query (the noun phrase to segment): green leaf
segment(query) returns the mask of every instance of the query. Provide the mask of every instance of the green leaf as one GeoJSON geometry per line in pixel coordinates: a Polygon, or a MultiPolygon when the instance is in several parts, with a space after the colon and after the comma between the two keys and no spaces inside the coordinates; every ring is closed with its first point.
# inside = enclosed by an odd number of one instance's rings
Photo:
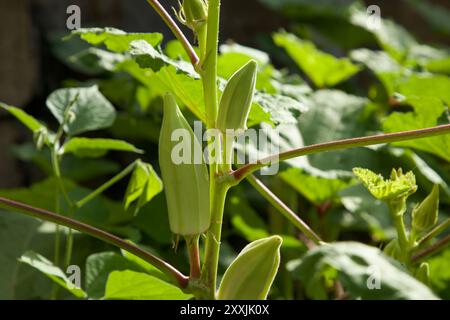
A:
{"type": "Polygon", "coordinates": [[[74,68],[80,71],[89,75],[95,75],[103,73],[106,71],[112,72],[116,71],[117,66],[127,58],[124,55],[115,53],[100,49],[91,47],[72,55],[67,58],[69,64],[74,68]]]}
{"type": "Polygon", "coordinates": [[[65,289],[72,293],[75,297],[79,298],[83,298],[87,297],[86,293],[82,289],[77,287],[69,280],[64,272],[58,267],[57,267],[44,257],[32,251],[28,251],[20,257],[19,261],[28,265],[38,270],[65,289]]]}
{"type": "Polygon", "coordinates": [[[316,205],[320,205],[329,200],[335,200],[340,191],[352,184],[351,179],[330,179],[318,177],[306,174],[303,170],[296,168],[289,168],[288,170],[284,171],[279,176],[287,183],[312,203],[316,205]]]}
{"type": "Polygon", "coordinates": [[[385,179],[380,175],[373,172],[367,169],[355,168],[353,171],[355,175],[359,178],[374,197],[380,200],[393,200],[407,197],[416,191],[417,187],[414,174],[411,170],[404,175],[399,169],[398,174],[394,169],[392,172],[391,179],[385,179]]]}
{"type": "Polygon", "coordinates": [[[318,246],[310,251],[300,260],[295,260],[288,263],[288,269],[303,282],[309,296],[314,299],[325,299],[327,286],[324,282],[324,278],[330,281],[337,279],[342,283],[344,290],[350,294],[353,299],[372,299],[395,300],[399,299],[426,300],[438,298],[426,286],[407,273],[399,263],[385,256],[379,249],[355,242],[340,242],[318,246]]]}
{"type": "Polygon", "coordinates": [[[156,72],[164,66],[170,65],[176,68],[176,70],[185,73],[191,77],[197,79],[199,78],[199,76],[193,67],[191,63],[181,60],[177,61],[169,58],[165,54],[160,51],[156,49],[147,42],[143,40],[138,40],[131,42],[131,46],[130,53],[134,58],[141,68],[150,68],[156,72]]]}
{"type": "Polygon", "coordinates": [[[18,108],[1,103],[0,104],[0,108],[2,108],[9,112],[12,115],[30,130],[33,132],[36,132],[43,129],[46,130],[46,127],[33,117],[22,110],[18,108]]]}
{"type": "Polygon", "coordinates": [[[152,46],[156,46],[160,44],[163,38],[162,34],[158,33],[127,33],[121,30],[113,28],[83,28],[72,32],[73,35],[79,35],[82,39],[91,44],[96,46],[105,45],[108,50],[120,53],[126,52],[130,47],[130,43],[136,40],[144,40],[152,46]]]}
{"type": "MultiPolygon", "coordinates": [[[[400,113],[392,113],[383,123],[383,130],[388,133],[431,127],[438,124],[438,119],[446,112],[447,108],[442,101],[435,97],[428,97],[424,95],[423,97],[413,97],[408,99],[407,102],[414,107],[414,112],[400,113]]],[[[418,150],[428,152],[448,161],[450,161],[450,135],[444,135],[440,136],[411,141],[397,142],[392,145],[412,148],[418,150]]],[[[422,92],[426,92],[426,87],[424,87],[422,92]]]]}
{"type": "Polygon", "coordinates": [[[114,122],[116,114],[115,110],[111,103],[100,93],[97,86],[93,86],[88,88],[81,88],[61,89],[57,90],[50,95],[47,100],[47,106],[60,124],[64,124],[64,131],[70,135],[74,135],[89,131],[103,129],[111,126],[114,122]]]}
{"type": "MultiPolygon", "coordinates": [[[[380,200],[376,199],[361,185],[354,185],[339,192],[340,201],[344,207],[352,216],[358,224],[352,227],[357,227],[357,231],[369,231],[374,239],[378,241],[387,241],[395,237],[396,237],[396,231],[392,223],[392,219],[387,205],[380,200]]],[[[344,221],[340,223],[345,228],[345,223],[344,221]]],[[[350,226],[350,231],[354,231],[356,230],[350,226]]]]}
{"type": "Polygon", "coordinates": [[[291,34],[285,33],[276,33],[274,36],[274,40],[277,45],[284,48],[289,55],[317,86],[321,88],[334,86],[339,83],[346,80],[361,70],[359,66],[352,64],[348,58],[343,58],[339,59],[327,53],[325,53],[317,49],[312,42],[302,40],[291,34]]]}
{"type": "MultiPolygon", "coordinates": [[[[228,199],[226,209],[231,215],[231,222],[233,226],[233,230],[235,230],[245,239],[249,242],[252,242],[262,238],[268,237],[270,236],[267,225],[263,218],[259,216],[257,212],[252,208],[246,199],[238,195],[243,193],[243,190],[235,192],[228,199]]],[[[279,235],[283,238],[282,249],[295,249],[297,254],[299,250],[304,250],[304,244],[294,237],[287,235],[279,235]]]]}
{"type": "Polygon", "coordinates": [[[128,209],[133,202],[137,202],[133,213],[137,214],[140,209],[147,203],[151,201],[153,197],[161,192],[163,188],[163,184],[162,181],[156,173],[151,165],[146,163],[143,163],[139,161],[136,166],[128,186],[124,199],[125,199],[124,206],[126,210],[128,209]]]}
{"type": "Polygon", "coordinates": [[[115,271],[110,274],[106,286],[105,294],[104,298],[112,300],[116,299],[133,300],[186,300],[192,297],[191,295],[183,293],[180,289],[170,284],[155,277],[142,273],[127,270],[125,271],[115,271]]]}
{"type": "Polygon", "coordinates": [[[119,151],[139,153],[141,154],[144,152],[127,142],[121,140],[103,139],[79,138],[72,138],[66,143],[65,143],[61,152],[65,154],[72,153],[80,157],[100,157],[104,155],[109,151],[119,151]]]}
{"type": "Polygon", "coordinates": [[[277,125],[282,124],[296,124],[301,114],[305,113],[308,109],[308,101],[300,95],[295,99],[283,94],[269,94],[256,91],[254,98],[254,105],[249,116],[250,121],[254,123],[259,123],[263,121],[277,125]],[[257,109],[259,109],[265,114],[262,115],[257,109]],[[258,112],[260,115],[256,116],[258,112]]]}
{"type": "Polygon", "coordinates": [[[175,95],[179,101],[189,109],[196,117],[202,121],[206,120],[204,104],[203,86],[201,80],[193,78],[183,73],[179,73],[175,67],[171,66],[167,66],[160,69],[155,75],[153,82],[159,86],[163,86],[165,92],[169,91],[175,95]]]}
{"type": "Polygon", "coordinates": [[[433,257],[428,261],[430,266],[430,277],[431,287],[444,299],[450,299],[450,249],[447,249],[439,255],[433,257]]]}
{"type": "Polygon", "coordinates": [[[396,60],[406,66],[413,66],[417,65],[425,66],[431,62],[445,59],[449,56],[445,50],[441,50],[428,46],[419,44],[413,36],[403,27],[388,19],[380,19],[380,25],[376,28],[372,28],[367,22],[367,14],[366,9],[362,6],[354,6],[351,11],[349,21],[353,24],[373,33],[381,47],[387,52],[396,60]]]}
{"type": "Polygon", "coordinates": [[[165,276],[158,270],[152,266],[148,267],[148,263],[145,267],[132,258],[127,256],[125,257],[113,252],[103,252],[99,253],[96,253],[89,256],[86,261],[86,276],[85,280],[86,290],[90,298],[99,299],[105,295],[106,284],[108,279],[109,274],[115,271],[122,271],[129,270],[139,272],[147,273],[158,278],[164,279],[165,276]]]}

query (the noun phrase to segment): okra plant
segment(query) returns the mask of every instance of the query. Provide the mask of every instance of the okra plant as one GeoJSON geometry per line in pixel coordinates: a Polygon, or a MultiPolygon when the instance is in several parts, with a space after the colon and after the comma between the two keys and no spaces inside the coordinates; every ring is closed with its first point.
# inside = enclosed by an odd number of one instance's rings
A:
{"type": "MultiPolygon", "coordinates": [[[[448,237],[435,241],[450,225],[449,220],[439,221],[439,185],[434,185],[430,194],[413,208],[408,207],[408,198],[418,190],[413,172],[393,170],[389,180],[367,169],[355,168],[354,172],[371,194],[388,207],[396,236],[384,245],[383,251],[360,243],[327,241],[284,202],[256,175],[259,170],[282,162],[320,153],[434,138],[449,139],[450,124],[426,125],[421,128],[312,144],[265,155],[252,162],[241,163],[235,153],[240,147],[239,138],[246,135],[248,128],[264,121],[254,121],[255,115],[265,111],[260,105],[269,106],[269,112],[286,112],[277,103],[300,103],[286,95],[282,99],[264,91],[260,82],[265,75],[260,60],[249,58],[226,77],[219,75],[219,42],[220,0],[182,0],[174,10],[177,22],[157,0],[146,0],[174,33],[182,50],[176,52],[185,59],[165,56],[158,46],[161,40],[157,34],[128,34],[116,29],[83,29],[74,31],[71,37],[79,37],[93,45],[104,45],[116,68],[137,77],[142,84],[159,73],[166,73],[163,88],[150,93],[161,97],[163,116],[158,142],[158,159],[160,174],[151,164],[138,159],[92,192],[81,195],[70,193],[68,183],[61,170],[62,159],[70,154],[81,157],[103,157],[109,150],[142,154],[142,150],[123,140],[78,137],[83,133],[110,127],[117,116],[113,106],[100,92],[97,86],[61,89],[48,96],[47,106],[60,124],[55,132],[20,109],[4,104],[3,108],[13,115],[33,132],[36,148],[49,150],[51,173],[56,182],[54,212],[5,198],[0,198],[0,206],[9,211],[18,212],[56,224],[53,263],[37,253],[27,252],[19,260],[43,272],[56,282],[52,297],[59,297],[58,287],[62,286],[78,298],[94,298],[80,286],[73,287],[62,270],[71,265],[74,241],[73,230],[93,236],[123,250],[123,256],[146,276],[134,277],[124,271],[109,274],[104,298],[115,299],[147,297],[153,295],[129,295],[114,287],[125,281],[133,284],[137,291],[158,287],[172,299],[267,299],[278,273],[288,270],[297,276],[292,281],[301,280],[310,298],[328,298],[333,290],[338,298],[376,298],[435,299],[435,295],[428,287],[430,269],[426,260],[429,255],[443,249],[449,241],[448,237]],[[184,274],[177,267],[138,245],[124,232],[124,239],[117,236],[121,231],[101,229],[77,219],[76,213],[128,176],[131,176],[124,197],[124,209],[136,215],[161,192],[165,194],[169,224],[175,248],[186,246],[190,274],[184,274]],[[283,249],[292,239],[283,235],[264,235],[246,245],[219,278],[219,264],[225,208],[229,193],[242,187],[245,180],[275,208],[277,217],[281,216],[295,229],[308,252],[287,263],[283,259],[283,249]],[[381,290],[364,290],[360,288],[370,286],[371,267],[376,267],[381,276],[381,290]],[[206,140],[191,127],[193,116],[207,128],[206,140]],[[178,26],[179,21],[193,33],[195,42],[190,42],[178,26]],[[201,98],[182,86],[200,87],[201,98]],[[410,226],[404,221],[409,216],[410,226]]],[[[303,46],[307,55],[317,55],[317,49],[283,33],[278,33],[273,39],[288,51],[303,46]]],[[[347,69],[349,77],[361,68],[344,59],[337,60],[338,68],[347,69]]],[[[429,97],[420,101],[413,97],[406,101],[418,109],[426,103],[442,103],[429,97]]],[[[313,62],[299,61],[308,75],[313,62]]],[[[319,77],[313,79],[319,87],[332,84],[321,81],[319,77]]],[[[357,186],[353,176],[347,185],[357,186]]],[[[279,84],[288,92],[289,83],[279,84]]],[[[329,81],[338,82],[342,80],[331,77],[329,81]]]]}

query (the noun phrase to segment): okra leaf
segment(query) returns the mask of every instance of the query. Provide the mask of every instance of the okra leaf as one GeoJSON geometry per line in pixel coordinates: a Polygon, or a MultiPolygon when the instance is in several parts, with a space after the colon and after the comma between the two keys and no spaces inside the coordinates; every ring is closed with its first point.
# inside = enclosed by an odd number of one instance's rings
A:
{"type": "Polygon", "coordinates": [[[0,103],[0,108],[2,108],[9,112],[12,115],[30,130],[33,132],[36,132],[40,130],[46,130],[46,127],[36,119],[24,111],[18,108],[11,106],[9,106],[3,103],[0,103]]]}
{"type": "Polygon", "coordinates": [[[161,192],[163,188],[163,184],[162,181],[156,173],[151,165],[143,162],[138,162],[133,173],[126,192],[124,199],[124,204],[125,210],[129,209],[130,205],[133,203],[135,203],[134,213],[137,214],[140,209],[146,204],[151,201],[153,197],[161,192]]]}
{"type": "Polygon", "coordinates": [[[295,99],[283,94],[270,94],[256,91],[254,98],[254,104],[249,116],[249,122],[254,123],[267,122],[275,125],[286,124],[296,124],[299,117],[308,110],[308,100],[300,96],[295,99]],[[262,111],[262,113],[258,111],[262,111]]]}
{"type": "Polygon", "coordinates": [[[114,122],[116,115],[116,111],[112,105],[100,92],[96,86],[85,88],[80,88],[60,89],[53,92],[47,99],[47,106],[59,123],[64,125],[64,131],[70,135],[74,135],[89,131],[103,129],[111,126],[114,122]]]}
{"type": "Polygon", "coordinates": [[[99,299],[105,295],[105,289],[109,274],[115,271],[122,271],[129,270],[138,272],[147,273],[161,279],[165,279],[165,276],[158,270],[152,266],[148,267],[148,264],[144,267],[132,259],[125,256],[122,256],[117,253],[111,252],[102,252],[100,253],[96,253],[89,256],[86,261],[86,276],[85,281],[86,291],[90,298],[99,299]]]}
{"type": "Polygon", "coordinates": [[[169,283],[150,275],[129,270],[123,271],[115,271],[110,274],[106,286],[105,294],[104,298],[110,300],[180,300],[185,300],[189,299],[193,296],[191,295],[183,293],[180,289],[169,283]]]}
{"type": "Polygon", "coordinates": [[[106,71],[112,72],[116,71],[118,65],[126,60],[126,58],[124,55],[111,52],[97,48],[91,47],[76,53],[66,58],[68,63],[74,68],[84,73],[91,75],[97,75],[105,72],[106,71]]]}
{"type": "MultiPolygon", "coordinates": [[[[267,224],[250,205],[247,200],[240,196],[238,196],[239,192],[238,190],[236,194],[232,194],[229,198],[226,209],[231,215],[231,222],[235,231],[249,242],[252,242],[262,238],[268,237],[270,236],[267,224]]],[[[283,238],[282,249],[295,249],[297,254],[301,250],[303,251],[305,248],[302,242],[301,242],[295,237],[288,235],[279,235],[283,238]]]]}
{"type": "Polygon", "coordinates": [[[382,48],[387,52],[396,60],[404,65],[409,66],[419,65],[426,66],[433,62],[440,61],[444,59],[448,59],[448,55],[446,51],[418,43],[416,39],[403,27],[388,19],[379,19],[380,22],[375,29],[367,22],[367,10],[363,7],[360,6],[352,8],[349,19],[350,22],[354,25],[362,28],[373,34],[382,48]]]}
{"type": "Polygon", "coordinates": [[[197,73],[194,69],[191,63],[181,60],[175,60],[171,59],[159,50],[155,48],[147,42],[143,40],[137,40],[130,43],[130,53],[134,58],[141,68],[150,68],[155,71],[157,71],[163,67],[163,66],[170,65],[174,67],[179,71],[184,73],[195,79],[199,79],[199,75],[197,73]]]}
{"type": "Polygon", "coordinates": [[[327,289],[333,284],[334,280],[339,280],[343,286],[345,291],[350,294],[352,299],[415,300],[433,300],[438,298],[430,289],[410,275],[398,262],[386,256],[377,248],[354,242],[337,242],[316,247],[307,253],[302,259],[290,261],[287,266],[288,270],[301,280],[306,289],[308,296],[314,299],[327,299],[327,289]]]}
{"type": "Polygon", "coordinates": [[[301,194],[312,203],[316,205],[320,205],[329,200],[336,200],[340,191],[351,185],[353,181],[349,179],[330,179],[312,176],[297,168],[290,168],[281,173],[280,177],[293,188],[301,194]]]}
{"type": "Polygon", "coordinates": [[[321,88],[326,87],[332,87],[349,78],[360,71],[360,67],[354,64],[347,58],[337,58],[327,53],[318,50],[312,42],[300,39],[294,35],[286,33],[276,33],[273,37],[276,44],[286,50],[288,54],[316,85],[321,88]]]}
{"type": "Polygon", "coordinates": [[[70,280],[62,270],[44,257],[32,251],[28,251],[20,257],[19,261],[32,267],[36,269],[44,274],[56,283],[71,293],[78,298],[86,298],[87,296],[85,292],[79,287],[76,287],[74,283],[70,280]]]}
{"type": "Polygon", "coordinates": [[[162,34],[158,33],[128,33],[115,28],[82,28],[72,32],[72,36],[77,34],[82,39],[91,44],[97,46],[104,45],[108,50],[119,53],[123,53],[129,50],[130,47],[130,43],[136,40],[144,40],[152,46],[156,46],[160,44],[163,38],[162,34]]]}
{"type": "Polygon", "coordinates": [[[182,104],[186,106],[196,117],[202,121],[206,120],[205,119],[204,98],[202,82],[198,79],[192,78],[186,74],[177,72],[176,66],[164,66],[155,75],[154,80],[160,83],[156,85],[163,86],[165,90],[173,93],[182,104]]]}
{"type": "Polygon", "coordinates": [[[104,155],[109,151],[117,151],[132,152],[141,154],[144,152],[131,144],[121,140],[105,139],[77,138],[72,138],[66,143],[65,143],[61,152],[65,154],[72,153],[79,157],[100,157],[104,155]]]}
{"type": "MultiPolygon", "coordinates": [[[[407,130],[411,130],[429,127],[439,124],[439,119],[445,115],[447,108],[440,99],[433,97],[430,98],[426,97],[415,97],[407,100],[408,104],[414,107],[414,112],[401,113],[393,112],[383,123],[383,128],[385,132],[397,132],[407,130]]],[[[394,143],[393,145],[412,148],[418,150],[428,152],[450,162],[450,135],[443,135],[440,136],[417,140],[400,142],[394,143]]],[[[450,101],[450,97],[446,97],[447,100],[450,101]]],[[[449,120],[443,122],[449,124],[449,120]]]]}
{"type": "Polygon", "coordinates": [[[430,280],[431,286],[435,292],[439,294],[442,299],[450,299],[450,249],[447,249],[440,254],[432,257],[428,260],[430,267],[430,280]]]}
{"type": "Polygon", "coordinates": [[[358,231],[369,231],[374,239],[378,241],[388,241],[396,237],[396,231],[393,225],[390,213],[388,208],[383,201],[376,199],[361,185],[353,185],[339,192],[340,201],[348,213],[349,215],[344,214],[343,221],[338,225],[343,225],[343,230],[358,231]],[[351,223],[350,217],[354,218],[354,225],[348,225],[347,221],[351,223]]]}
{"type": "Polygon", "coordinates": [[[410,171],[405,174],[402,173],[401,170],[397,171],[393,170],[390,179],[385,179],[380,175],[373,172],[367,169],[358,168],[354,168],[353,171],[356,176],[362,181],[364,185],[374,197],[380,200],[386,200],[397,199],[407,197],[413,193],[416,192],[417,188],[415,177],[412,171],[410,171]]]}

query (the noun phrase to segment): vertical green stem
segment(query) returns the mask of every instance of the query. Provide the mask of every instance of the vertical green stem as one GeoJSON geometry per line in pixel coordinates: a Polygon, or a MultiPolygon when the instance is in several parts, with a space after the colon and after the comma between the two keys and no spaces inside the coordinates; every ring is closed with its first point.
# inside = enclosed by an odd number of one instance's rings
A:
{"type": "Polygon", "coordinates": [[[211,129],[215,127],[218,110],[217,79],[217,66],[218,44],[219,31],[220,11],[220,0],[209,0],[208,5],[207,35],[206,38],[206,52],[201,67],[205,101],[206,117],[207,127],[211,129]]]}
{"type": "MultiPolygon", "coordinates": [[[[57,224],[55,229],[54,244],[54,265],[59,267],[60,261],[61,239],[61,227],[57,224]]],[[[55,212],[60,215],[60,206],[59,191],[59,187],[58,185],[55,189],[55,212]]],[[[60,286],[59,285],[55,283],[52,288],[51,297],[52,300],[56,300],[58,298],[58,294],[60,286]]]]}
{"type": "Polygon", "coordinates": [[[405,225],[404,226],[403,214],[398,215],[397,213],[397,215],[393,215],[394,219],[394,222],[398,237],[398,240],[400,248],[402,255],[402,259],[404,263],[408,262],[409,258],[409,251],[410,251],[408,235],[407,236],[405,225]]]}
{"type": "Polygon", "coordinates": [[[209,291],[207,299],[215,299],[215,293],[217,286],[217,275],[221,236],[223,217],[226,197],[229,187],[227,184],[219,182],[215,179],[213,182],[212,192],[211,215],[211,225],[208,231],[207,236],[205,252],[205,258],[202,273],[202,280],[209,289],[209,291]]]}
{"type": "MultiPolygon", "coordinates": [[[[51,158],[53,171],[55,178],[57,182],[57,188],[58,190],[56,194],[59,202],[59,195],[61,192],[69,208],[69,216],[73,218],[74,212],[74,205],[69,196],[63,182],[60,167],[60,159],[58,155],[58,147],[56,144],[51,151],[51,158]]],[[[73,232],[69,228],[66,241],[65,256],[63,263],[64,268],[70,265],[70,261],[72,256],[73,246],[73,232]]]]}

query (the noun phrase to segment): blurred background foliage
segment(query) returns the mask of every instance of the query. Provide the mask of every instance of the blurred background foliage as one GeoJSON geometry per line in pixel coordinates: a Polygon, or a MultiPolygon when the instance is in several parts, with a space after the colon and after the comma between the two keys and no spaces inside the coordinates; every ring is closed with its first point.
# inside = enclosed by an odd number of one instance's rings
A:
{"type": "MultiPolygon", "coordinates": [[[[450,58],[448,51],[450,28],[450,13],[447,1],[404,0],[400,1],[310,0],[275,0],[245,1],[224,0],[219,65],[219,75],[226,80],[239,67],[253,57],[260,65],[257,88],[261,93],[252,112],[251,120],[270,134],[273,127],[282,131],[281,150],[316,143],[371,134],[421,128],[449,122],[450,84],[450,58]],[[367,5],[379,5],[383,19],[381,28],[373,30],[367,27],[367,5]],[[277,108],[271,107],[270,96],[277,94],[277,108]]],[[[56,124],[45,107],[45,99],[55,88],[98,85],[101,91],[116,107],[118,115],[114,125],[94,136],[125,139],[145,151],[144,159],[158,169],[157,144],[162,115],[160,94],[165,90],[178,90],[191,120],[203,98],[199,87],[167,65],[151,75],[135,67],[121,51],[90,46],[76,36],[62,42],[61,37],[67,34],[65,9],[75,1],[3,1],[0,5],[0,100],[19,107],[55,128],[56,124]]],[[[446,136],[411,142],[316,155],[289,161],[283,164],[278,177],[264,177],[264,182],[327,241],[354,240],[381,247],[396,235],[386,205],[372,197],[354,178],[350,170],[355,167],[364,167],[388,176],[392,167],[414,171],[420,188],[410,202],[411,206],[423,199],[437,183],[441,190],[441,219],[448,217],[450,205],[450,138],[446,136]]],[[[230,193],[227,203],[220,266],[222,272],[246,243],[271,234],[279,234],[284,236],[282,267],[270,297],[275,299],[310,298],[292,268],[286,268],[286,262],[297,259],[306,251],[300,235],[255,191],[245,183],[230,193]]],[[[164,195],[160,194],[135,216],[123,208],[121,201],[126,185],[125,180],[76,213],[76,218],[102,228],[147,247],[186,271],[187,259],[184,248],[173,251],[164,195]]],[[[51,176],[50,155],[35,148],[31,135],[6,114],[0,111],[0,195],[50,210],[54,208],[53,192],[56,182],[51,176]]],[[[47,298],[52,287],[46,278],[16,260],[28,249],[52,258],[54,225],[2,211],[0,219],[0,298],[47,298]]],[[[83,27],[113,27],[132,32],[161,32],[165,36],[161,46],[168,57],[186,59],[179,45],[144,1],[80,1],[83,27]]],[[[87,236],[76,234],[74,262],[82,267],[86,287],[91,296],[102,297],[108,272],[133,269],[127,261],[112,248],[87,236]]],[[[64,158],[62,169],[71,196],[78,199],[137,158],[133,155],[112,152],[101,158],[81,158],[71,155],[64,158]]],[[[432,289],[443,298],[450,298],[450,249],[430,259],[432,289]]],[[[175,1],[161,1],[166,5],[175,5],[175,1]]]]}

